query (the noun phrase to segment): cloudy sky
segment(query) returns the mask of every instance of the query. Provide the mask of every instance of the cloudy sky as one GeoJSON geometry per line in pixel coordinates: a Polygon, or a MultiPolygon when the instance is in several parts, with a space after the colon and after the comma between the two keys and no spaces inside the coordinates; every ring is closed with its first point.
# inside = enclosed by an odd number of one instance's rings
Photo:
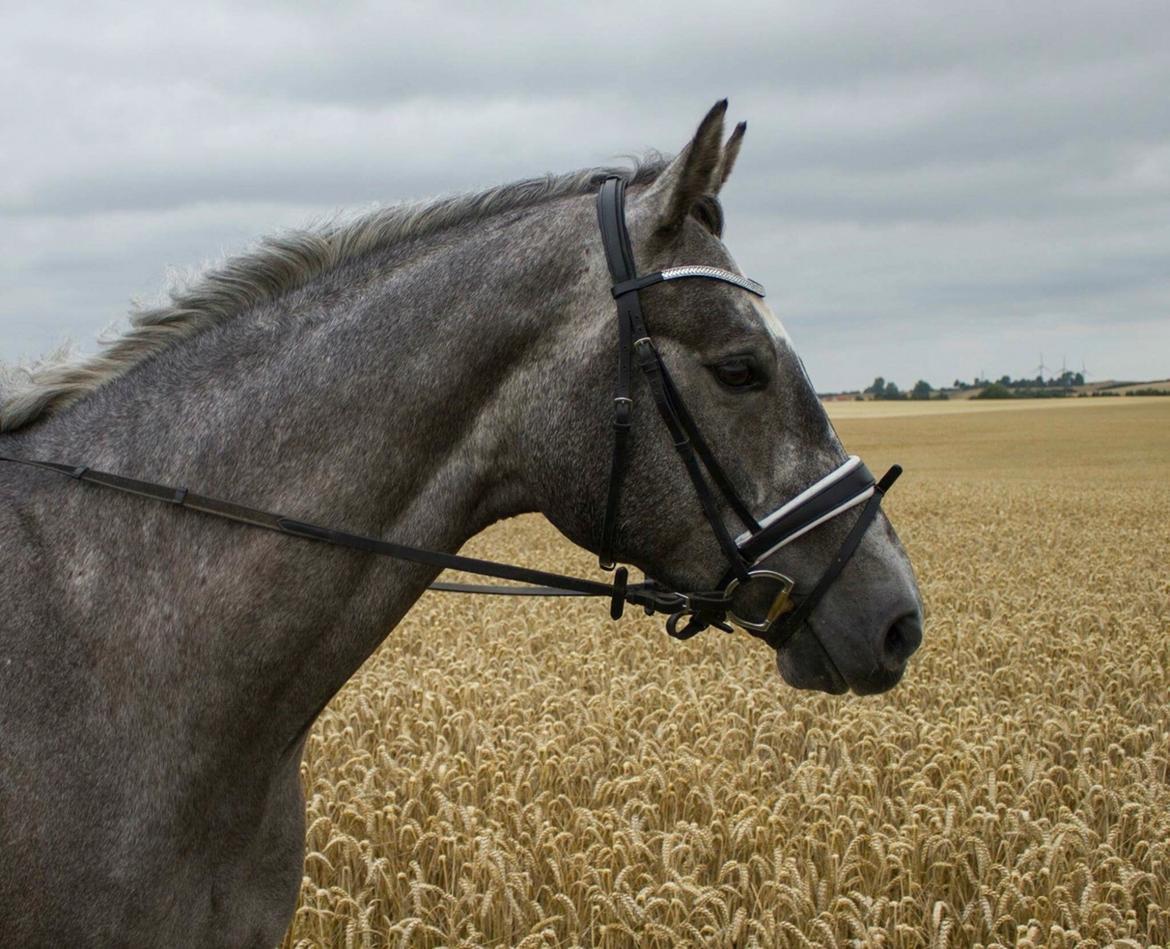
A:
{"type": "Polygon", "coordinates": [[[651,147],[674,153],[716,98],[731,98],[729,118],[750,123],[744,151],[726,192],[727,242],[743,269],[764,283],[821,390],[862,386],[879,373],[907,387],[923,376],[936,385],[981,373],[1034,374],[1036,365],[1087,367],[1093,379],[1170,377],[1170,4],[1163,0],[797,3],[334,3],[51,3],[5,7],[0,51],[0,361],[27,360],[71,338],[84,350],[137,299],[154,299],[169,280],[239,249],[266,232],[357,209],[607,162],[651,147]]]}

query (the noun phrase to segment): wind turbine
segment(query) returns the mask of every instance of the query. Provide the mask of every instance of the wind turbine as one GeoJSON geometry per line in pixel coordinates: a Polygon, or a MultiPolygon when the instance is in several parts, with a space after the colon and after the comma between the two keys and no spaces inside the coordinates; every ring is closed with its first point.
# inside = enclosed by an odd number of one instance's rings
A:
{"type": "Polygon", "coordinates": [[[1042,383],[1045,377],[1044,374],[1049,367],[1045,366],[1043,354],[1041,351],[1040,359],[1040,363],[1036,370],[1042,383]]]}

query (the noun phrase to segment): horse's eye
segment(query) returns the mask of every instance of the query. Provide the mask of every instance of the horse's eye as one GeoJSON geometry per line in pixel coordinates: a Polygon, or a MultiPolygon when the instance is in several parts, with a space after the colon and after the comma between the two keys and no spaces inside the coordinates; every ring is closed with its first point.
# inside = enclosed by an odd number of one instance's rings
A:
{"type": "Polygon", "coordinates": [[[750,361],[740,358],[730,359],[711,368],[721,384],[733,389],[742,389],[755,387],[759,380],[750,361]]]}

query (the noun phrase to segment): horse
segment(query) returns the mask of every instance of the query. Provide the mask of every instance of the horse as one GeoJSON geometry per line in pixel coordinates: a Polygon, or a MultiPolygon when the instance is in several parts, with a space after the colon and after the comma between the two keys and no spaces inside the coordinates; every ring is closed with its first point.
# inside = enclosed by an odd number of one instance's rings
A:
{"type": "MultiPolygon", "coordinates": [[[[612,283],[593,205],[603,182],[617,175],[630,195],[625,218],[637,272],[683,264],[734,276],[718,197],[741,150],[745,123],[724,138],[725,99],[709,111],[678,156],[511,183],[478,193],[388,208],[267,239],[134,315],[129,328],[93,357],[42,367],[0,398],[0,456],[57,460],[167,483],[192,483],[258,509],[272,509],[447,553],[495,521],[538,511],[573,543],[632,565],[675,590],[711,590],[728,567],[709,515],[735,523],[724,496],[701,498],[640,375],[631,384],[622,488],[605,527],[613,460],[613,367],[621,362],[612,283]]],[[[13,945],[260,947],[279,943],[295,908],[302,871],[305,808],[298,770],[307,735],[317,715],[436,578],[439,568],[286,536],[65,480],[30,465],[0,465],[0,918],[13,945]]],[[[846,455],[779,320],[760,297],[726,280],[662,280],[639,290],[649,340],[742,503],[755,512],[772,510],[844,464],[846,455]]],[[[792,687],[869,694],[895,686],[922,637],[921,604],[911,564],[887,518],[877,511],[847,565],[775,656],[779,674],[792,687]]],[[[761,562],[807,592],[850,530],[839,516],[769,553],[761,562]]]]}

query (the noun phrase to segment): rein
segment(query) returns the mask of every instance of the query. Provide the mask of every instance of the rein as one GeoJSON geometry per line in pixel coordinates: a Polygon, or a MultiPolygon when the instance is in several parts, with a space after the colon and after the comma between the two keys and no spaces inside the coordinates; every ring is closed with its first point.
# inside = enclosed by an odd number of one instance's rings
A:
{"type": "Polygon", "coordinates": [[[525,586],[434,582],[427,588],[445,592],[532,596],[590,596],[608,598],[611,618],[620,619],[627,603],[640,607],[648,614],[668,613],[666,630],[673,637],[685,640],[711,626],[732,632],[731,622],[778,650],[799,630],[856,550],[868,526],[877,515],[882,497],[902,472],[896,464],[877,482],[859,458],[853,457],[774,512],[757,521],[739,496],[691,417],[644,324],[639,295],[645,288],[676,279],[714,279],[763,298],[763,286],[739,274],[706,265],[687,265],[638,276],[624,214],[624,180],[616,176],[605,179],[597,198],[599,229],[613,283],[611,290],[618,312],[618,368],[614,410],[613,456],[598,559],[604,569],[615,569],[614,549],[618,508],[627,462],[632,403],[631,374],[636,362],[698,495],[703,512],[729,564],[718,590],[677,592],[652,581],[629,583],[627,568],[618,566],[610,583],[425,549],[327,527],[172,486],[58,462],[0,456],[0,461],[46,471],[83,482],[256,528],[423,565],[511,581],[525,586]],[[760,567],[761,562],[789,542],[851,508],[865,504],[830,565],[810,592],[794,602],[795,581],[780,573],[760,567]],[[734,538],[721,518],[716,490],[747,530],[734,538]],[[749,615],[743,596],[753,590],[765,596],[765,608],[749,615]]]}
{"type": "Polygon", "coordinates": [[[601,596],[610,598],[619,618],[622,604],[632,602],[650,612],[670,612],[684,605],[687,598],[679,594],[670,594],[651,583],[631,584],[605,583],[512,565],[420,548],[326,527],[273,512],[191,492],[187,487],[176,487],[61,463],[17,458],[0,455],[0,462],[8,462],[48,471],[81,481],[257,528],[443,569],[455,570],[534,585],[527,587],[488,586],[452,583],[434,583],[429,588],[441,591],[531,595],[601,596]]]}

